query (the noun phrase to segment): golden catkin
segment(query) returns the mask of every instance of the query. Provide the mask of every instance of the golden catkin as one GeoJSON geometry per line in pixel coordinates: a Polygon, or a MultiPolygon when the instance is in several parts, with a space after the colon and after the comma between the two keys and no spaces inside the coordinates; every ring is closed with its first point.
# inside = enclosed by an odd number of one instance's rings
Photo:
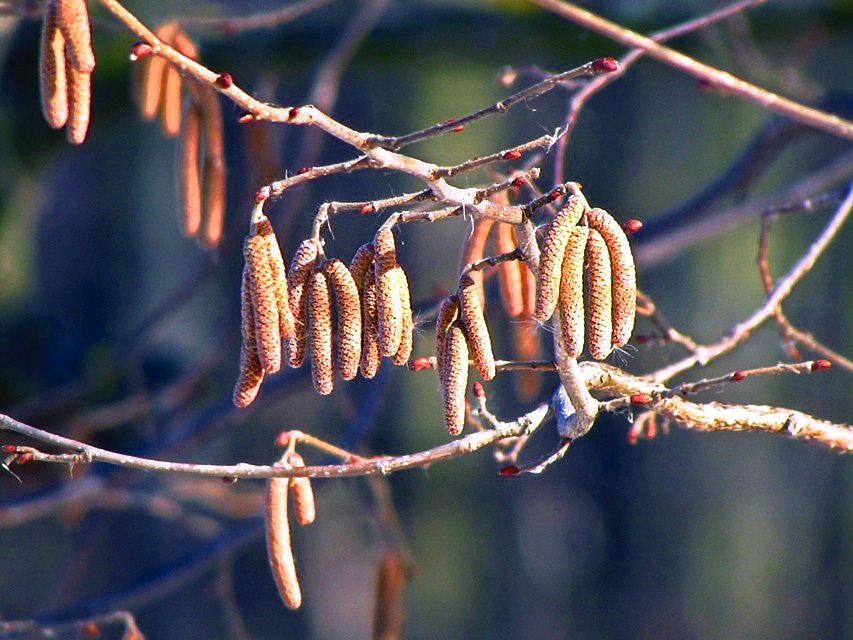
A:
{"type": "Polygon", "coordinates": [[[620,225],[611,215],[602,209],[595,208],[586,213],[589,225],[600,233],[606,243],[611,264],[613,305],[612,314],[613,333],[612,338],[613,346],[618,347],[627,343],[630,338],[635,321],[637,290],[635,263],[627,237],[620,225]]]}
{"type": "Polygon", "coordinates": [[[40,65],[40,92],[42,112],[46,121],[51,128],[57,129],[63,127],[68,119],[68,95],[65,54],[65,40],[59,27],[56,1],[47,2],[41,32],[40,65]]]}
{"type": "Polygon", "coordinates": [[[371,263],[364,277],[361,295],[362,323],[362,345],[360,367],[361,375],[368,379],[374,378],[380,366],[381,356],[378,335],[378,307],[375,275],[375,264],[371,263]]]}
{"type": "Polygon", "coordinates": [[[299,246],[290,265],[287,278],[289,303],[294,321],[294,332],[293,337],[287,340],[287,356],[289,365],[294,368],[300,367],[304,361],[306,341],[307,303],[307,287],[309,278],[317,256],[317,247],[313,239],[306,239],[299,246]]]}
{"type": "Polygon", "coordinates": [[[411,355],[413,344],[413,340],[414,324],[410,290],[407,277],[403,269],[399,265],[395,271],[398,282],[398,288],[400,292],[400,300],[402,312],[402,318],[401,339],[397,352],[393,355],[392,360],[395,365],[401,366],[406,365],[411,355]]]}
{"type": "Polygon", "coordinates": [[[406,610],[406,589],[409,578],[409,571],[400,553],[394,549],[388,549],[383,552],[378,571],[371,637],[375,640],[398,640],[404,637],[406,610]]]}
{"type": "Polygon", "coordinates": [[[311,362],[312,380],[316,391],[322,395],[328,395],[333,391],[334,383],[332,316],[331,305],[331,296],[328,281],[324,273],[320,270],[313,270],[309,276],[309,285],[307,306],[310,329],[309,340],[311,351],[311,362]]]}
{"type": "Polygon", "coordinates": [[[560,311],[560,326],[556,328],[561,334],[566,352],[569,357],[577,358],[582,354],[584,346],[585,325],[584,300],[584,259],[590,227],[582,226],[576,226],[572,229],[566,248],[562,268],[558,304],[560,311]]]}
{"type": "Polygon", "coordinates": [[[225,209],[227,202],[223,128],[221,106],[218,93],[208,87],[203,87],[200,92],[201,98],[201,123],[204,145],[204,158],[202,179],[203,199],[202,227],[199,239],[202,245],[209,248],[218,246],[221,239],[224,222],[225,209]]]}
{"type": "Polygon", "coordinates": [[[485,380],[492,380],[495,375],[495,363],[490,336],[475,282],[469,275],[465,274],[459,280],[458,294],[461,319],[465,326],[469,349],[472,355],[476,367],[481,377],[485,380]]]}
{"type": "MultiPolygon", "coordinates": [[[[136,84],[136,98],[139,106],[141,118],[146,121],[153,120],[159,112],[164,78],[168,63],[165,59],[158,55],[149,55],[136,63],[138,71],[138,80],[136,84]]],[[[155,30],[156,37],[167,44],[172,42],[179,28],[176,22],[171,21],[159,25],[155,30]]]]}
{"type": "Polygon", "coordinates": [[[394,271],[397,267],[395,243],[392,230],[383,227],[379,229],[374,239],[375,261],[375,274],[377,298],[378,322],[378,339],[382,356],[392,356],[398,351],[402,332],[402,307],[400,302],[399,281],[394,271]]]}
{"type": "Polygon", "coordinates": [[[271,272],[272,273],[279,319],[279,331],[281,339],[286,339],[294,335],[295,329],[295,324],[289,303],[288,295],[286,266],[274,231],[268,218],[262,214],[257,224],[257,233],[266,239],[271,272]]]}
{"type": "MultiPolygon", "coordinates": [[[[490,231],[493,227],[494,221],[489,218],[480,218],[473,221],[472,228],[463,245],[460,257],[460,264],[459,269],[461,273],[468,265],[484,258],[486,245],[490,231]]],[[[485,299],[484,290],[483,272],[475,271],[470,274],[475,283],[479,299],[482,305],[485,299]]]]}
{"type": "MultiPolygon", "coordinates": [[[[500,295],[503,306],[509,318],[521,318],[524,312],[523,287],[523,274],[522,270],[526,267],[518,260],[502,261],[498,266],[498,279],[500,295]]],[[[495,243],[495,250],[497,254],[509,253],[517,249],[512,225],[505,223],[497,223],[495,243]]]]}
{"type": "Polygon", "coordinates": [[[165,136],[174,138],[180,130],[182,106],[182,100],[181,96],[182,82],[180,72],[171,64],[167,64],[163,75],[159,113],[161,127],[165,136]]]}
{"type": "Polygon", "coordinates": [[[445,338],[447,331],[451,325],[457,318],[459,314],[459,298],[455,295],[451,295],[444,299],[441,305],[436,319],[435,346],[436,360],[439,371],[441,370],[445,338]]]}
{"type": "Polygon", "coordinates": [[[252,232],[244,241],[244,256],[255,317],[255,328],[259,357],[264,369],[268,374],[280,371],[282,355],[278,308],[275,293],[275,285],[270,265],[268,243],[264,237],[252,232]]]}
{"type": "Polygon", "coordinates": [[[463,430],[465,418],[465,395],[468,378],[468,348],[462,324],[456,321],[446,331],[442,358],[439,370],[439,377],[443,398],[445,424],[451,437],[459,435],[463,430]]]}
{"type": "MultiPolygon", "coordinates": [[[[291,540],[290,527],[288,516],[288,497],[290,482],[289,478],[270,478],[267,482],[265,501],[265,528],[268,558],[273,577],[282,600],[289,609],[297,609],[301,606],[302,596],[296,570],[291,540]]],[[[287,465],[276,463],[274,467],[286,467],[287,465]]]]}
{"type": "Polygon", "coordinates": [[[606,244],[599,232],[595,228],[590,228],[587,242],[586,255],[587,290],[587,336],[589,353],[594,359],[601,360],[605,359],[612,349],[612,306],[611,283],[611,265],[606,244]]]}
{"type": "Polygon", "coordinates": [[[352,380],[357,374],[361,356],[362,340],[362,324],[361,305],[358,289],[351,273],[347,266],[339,260],[330,260],[324,264],[324,270],[334,292],[337,321],[337,369],[343,380],[352,380]]]}
{"type": "Polygon", "coordinates": [[[95,58],[92,46],[91,29],[87,4],[86,0],[56,0],[57,7],[58,23],[66,43],[66,55],[71,66],[80,73],[91,74],[95,67],[95,58]]]}
{"type": "Polygon", "coordinates": [[[68,119],[66,131],[66,139],[73,144],[81,144],[85,140],[90,121],[91,95],[91,89],[92,77],[91,73],[81,72],[69,64],[66,59],[66,75],[68,91],[68,119]]]}
{"type": "Polygon", "coordinates": [[[201,223],[201,206],[200,143],[200,109],[195,103],[188,103],[186,112],[182,119],[181,129],[177,149],[177,164],[179,187],[179,199],[180,225],[183,232],[187,237],[197,236],[201,223]]]}
{"type": "Polygon", "coordinates": [[[541,253],[534,318],[541,322],[548,320],[556,307],[559,291],[560,277],[566,245],[572,228],[576,225],[583,213],[584,208],[581,200],[576,196],[571,196],[564,208],[556,216],[547,232],[541,253]]]}
{"type": "MultiPolygon", "coordinates": [[[[290,489],[293,500],[294,518],[299,525],[304,526],[313,523],[316,516],[315,501],[310,477],[294,477],[290,479],[290,489]]],[[[293,468],[304,468],[306,465],[301,455],[295,452],[288,455],[287,459],[293,468]]]]}
{"type": "Polygon", "coordinates": [[[241,326],[242,342],[240,356],[240,370],[233,394],[233,402],[237,407],[242,408],[249,406],[255,399],[262,383],[264,376],[264,371],[259,359],[255,329],[255,320],[249,280],[248,269],[244,267],[241,289],[241,326]]]}
{"type": "MultiPolygon", "coordinates": [[[[531,361],[539,359],[539,339],[538,324],[532,320],[520,320],[512,323],[512,332],[515,358],[520,361],[531,361]]],[[[515,373],[514,384],[517,397],[523,402],[531,402],[537,397],[541,388],[542,377],[538,371],[523,369],[515,373]]]]}

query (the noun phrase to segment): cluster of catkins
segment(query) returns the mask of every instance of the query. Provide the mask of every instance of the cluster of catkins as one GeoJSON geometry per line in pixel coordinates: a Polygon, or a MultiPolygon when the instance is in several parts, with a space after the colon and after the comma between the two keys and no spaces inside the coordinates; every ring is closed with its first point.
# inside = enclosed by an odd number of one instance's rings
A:
{"type": "MultiPolygon", "coordinates": [[[[583,354],[585,341],[590,356],[599,360],[606,358],[614,349],[627,343],[633,329],[636,309],[636,272],[630,247],[625,232],[610,214],[599,208],[588,209],[581,197],[572,195],[547,228],[542,248],[532,317],[541,323],[555,317],[555,329],[567,356],[575,358],[583,354]]],[[[436,359],[443,398],[445,423],[450,435],[458,435],[464,427],[469,363],[469,354],[482,378],[489,381],[496,373],[489,334],[483,314],[482,299],[472,275],[464,271],[456,293],[443,300],[436,322],[436,359]]]]}
{"type": "MultiPolygon", "coordinates": [[[[179,181],[181,228],[187,237],[197,237],[200,244],[208,248],[216,247],[221,240],[226,202],[226,185],[223,126],[220,101],[215,89],[194,80],[184,82],[178,69],[163,58],[153,54],[153,48],[144,42],[135,45],[130,59],[138,61],[134,94],[142,119],[148,121],[158,117],[165,136],[172,137],[179,135],[177,168],[179,181]],[[184,85],[188,98],[184,100],[184,85]]],[[[40,87],[42,112],[47,123],[54,128],[66,127],[67,140],[79,145],[85,140],[90,123],[92,76],[95,66],[90,22],[86,0],[47,0],[42,26],[40,60],[40,87]]],[[[197,48],[177,22],[171,21],[156,27],[155,36],[189,59],[198,59],[197,48]]]]}
{"type": "Polygon", "coordinates": [[[235,406],[246,407],[255,399],[265,375],[279,372],[285,359],[291,368],[301,367],[310,346],[312,379],[316,390],[325,396],[333,391],[336,370],[343,380],[352,380],[360,372],[366,378],[375,377],[383,356],[391,357],[395,364],[405,365],[411,353],[414,326],[407,277],[397,262],[394,238],[390,228],[380,228],[372,242],[359,247],[348,268],[341,260],[322,258],[317,242],[310,238],[300,244],[287,271],[269,220],[262,214],[257,214],[244,244],[244,268],[242,290],[242,342],[240,372],[233,398],[235,406]],[[338,320],[333,327],[333,315],[338,320]]]}

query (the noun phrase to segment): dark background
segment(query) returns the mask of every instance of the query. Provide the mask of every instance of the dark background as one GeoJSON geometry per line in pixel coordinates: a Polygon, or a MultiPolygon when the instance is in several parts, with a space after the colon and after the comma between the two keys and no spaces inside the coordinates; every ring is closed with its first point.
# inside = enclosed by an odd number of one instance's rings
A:
{"type": "MultiPolygon", "coordinates": [[[[137,118],[129,94],[132,71],[126,55],[133,38],[93,2],[97,58],[92,128],[84,146],[72,148],[40,119],[37,90],[38,21],[0,18],[0,410],[26,422],[115,450],[164,459],[226,464],[274,461],[273,437],[282,429],[300,429],[361,452],[408,453],[446,442],[434,373],[385,367],[377,380],[340,384],[330,399],[316,396],[303,369],[271,377],[251,410],[233,411],[229,398],[238,362],[240,248],[259,174],[271,170],[225,103],[230,200],[225,240],[215,256],[180,236],[177,225],[173,142],[137,118]]],[[[851,485],[850,461],[820,448],[763,435],[672,433],[631,447],[624,416],[606,417],[542,477],[500,478],[489,452],[391,476],[388,483],[418,570],[409,592],[407,638],[851,638],[851,485]]],[[[306,604],[295,614],[281,606],[268,571],[260,521],[260,484],[151,475],[100,466],[73,469],[31,464],[0,475],[0,620],[76,617],[123,607],[133,611],[148,638],[237,638],[237,611],[251,638],[359,638],[369,636],[376,568],[385,540],[364,480],[317,481],[318,522],[294,535],[306,604]]],[[[512,90],[497,82],[503,66],[561,71],[603,55],[622,55],[624,49],[520,2],[410,2],[392,2],[342,77],[333,115],[356,129],[400,134],[480,108],[535,80],[523,72],[512,90]]],[[[566,166],[591,201],[622,218],[654,221],[719,177],[771,116],[754,105],[700,89],[695,80],[652,61],[642,61],[588,104],[572,135],[566,166]]],[[[772,2],[747,14],[755,51],[733,49],[731,31],[719,26],[674,42],[676,48],[796,99],[811,103],[834,91],[837,108],[853,112],[853,14],[847,2],[772,2]]],[[[640,264],[639,283],[681,331],[710,342],[759,306],[764,297],[755,263],[759,224],[753,219],[664,261],[640,264]]],[[[193,29],[208,67],[229,70],[243,88],[263,99],[291,105],[306,101],[315,73],[356,7],[340,1],[280,28],[229,36],[193,29]]],[[[852,231],[849,225],[784,307],[792,319],[842,354],[853,355],[852,231]]],[[[409,149],[424,160],[450,164],[527,140],[562,124],[569,93],[558,90],[508,113],[409,149]]],[[[782,405],[840,422],[853,422],[853,376],[839,367],[820,375],[757,378],[701,398],[782,405]]],[[[309,231],[312,214],[323,200],[372,199],[419,188],[413,180],[381,171],[319,180],[274,203],[268,209],[287,257],[309,231]]],[[[399,251],[421,309],[454,285],[463,222],[409,225],[398,235],[399,251]]],[[[747,192],[732,195],[716,209],[783,188],[851,148],[823,134],[807,133],[780,148],[768,170],[747,192]]],[[[585,5],[644,33],[709,11],[711,2],[601,2],[585,5]]],[[[778,276],[805,250],[827,217],[825,211],[781,220],[773,234],[771,263],[778,276]]],[[[775,328],[766,326],[738,350],[685,380],[784,360],[775,328]]],[[[150,25],[174,15],[242,14],[276,6],[270,2],[196,3],[128,3],[150,25]]],[[[327,253],[346,260],[378,227],[378,217],[351,215],[337,219],[327,253]]],[[[275,166],[291,173],[300,167],[306,132],[265,127],[275,166]]],[[[511,373],[486,384],[492,410],[507,420],[534,406],[516,400],[511,373]]],[[[640,374],[683,355],[678,346],[633,349],[624,359],[626,368],[640,374]]],[[[490,289],[496,350],[506,354],[508,326],[490,289]]],[[[326,140],[322,162],[351,158],[348,147],[326,140]]],[[[432,330],[426,324],[416,340],[415,355],[432,354],[432,330]]],[[[554,430],[547,426],[531,446],[530,457],[554,443],[554,430]]],[[[553,158],[545,158],[541,188],[551,187],[553,158]]],[[[557,379],[544,374],[540,399],[552,392],[557,379]]],[[[486,180],[482,172],[457,184],[486,180]]]]}

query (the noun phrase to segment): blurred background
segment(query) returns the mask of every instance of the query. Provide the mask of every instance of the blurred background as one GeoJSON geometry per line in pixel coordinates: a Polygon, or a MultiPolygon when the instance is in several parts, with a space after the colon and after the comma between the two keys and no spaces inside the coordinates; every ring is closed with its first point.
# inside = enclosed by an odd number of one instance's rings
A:
{"type": "MultiPolygon", "coordinates": [[[[0,17],[0,410],[35,426],[121,452],[163,459],[224,464],[273,462],[275,434],[298,428],[361,453],[407,454],[447,442],[434,371],[414,373],[386,365],[375,380],[340,384],[328,399],[315,395],[305,368],[271,376],[250,410],[233,410],[230,399],[238,365],[240,254],[255,188],[305,165],[348,160],[351,149],[308,130],[236,123],[238,112],[223,100],[229,187],[225,234],[219,250],[205,251],[178,232],[174,141],[139,119],[130,96],[132,36],[92,2],[96,59],[92,124],[86,144],[74,148],[40,119],[37,74],[39,21],[14,10],[14,1],[0,17]]],[[[853,638],[853,470],[848,459],[814,446],[763,435],[672,432],[631,446],[626,416],[607,416],[541,477],[500,478],[490,451],[389,477],[386,485],[417,568],[407,594],[406,638],[853,638]]],[[[318,522],[293,534],[306,601],[298,613],[282,607],[268,570],[261,518],[262,484],[148,474],[96,465],[84,469],[32,463],[0,476],[0,620],[68,620],[122,608],[132,611],[147,638],[364,638],[370,635],[378,563],[385,549],[399,543],[365,479],[317,481],[318,522]]],[[[760,305],[764,294],[755,264],[761,203],[805,179],[832,199],[853,176],[851,144],[814,131],[787,130],[765,110],[699,86],[695,79],[642,59],[622,78],[591,99],[571,133],[564,176],[581,182],[591,203],[647,225],[635,239],[641,287],[678,329],[701,342],[713,341],[760,305]],[[735,225],[688,245],[665,244],[683,221],[738,209],[748,211],[735,225]],[[749,170],[733,175],[730,167],[752,147],[749,170]],[[703,203],[691,200],[722,178],[703,203]]],[[[187,20],[205,65],[233,73],[236,83],[260,99],[283,104],[318,103],[355,129],[398,135],[477,110],[543,77],[625,49],[521,1],[332,2],[276,28],[231,33],[187,20]]],[[[673,43],[676,48],[795,99],[853,115],[853,8],[844,0],[769,3],[673,43]]],[[[792,321],[841,354],[853,357],[853,229],[849,224],[784,306],[792,321]]],[[[518,144],[562,126],[571,93],[559,89],[510,111],[408,149],[422,159],[448,165],[518,144]]],[[[705,400],[777,404],[839,422],[853,422],[853,374],[839,366],[817,376],[756,378],[700,396],[705,400]]],[[[309,231],[313,212],[324,200],[372,200],[420,188],[406,176],[366,171],[320,180],[287,194],[267,208],[287,258],[309,231]]],[[[465,222],[407,225],[398,236],[398,251],[421,312],[454,287],[465,222]]],[[[695,17],[723,3],[595,0],[583,5],[644,34],[695,17]]],[[[779,219],[771,240],[771,268],[780,276],[818,234],[831,207],[779,219]]],[[[278,7],[276,2],[192,2],[126,3],[149,26],[173,17],[237,16],[278,7]]],[[[776,328],[769,324],[729,356],[679,379],[692,380],[786,360],[776,328]]],[[[558,382],[544,373],[532,395],[520,398],[516,373],[503,373],[486,386],[491,410],[509,420],[548,398],[558,382]]],[[[335,220],[327,253],[347,261],[381,224],[378,216],[344,215],[335,220]]],[[[617,363],[636,373],[645,373],[685,355],[677,344],[632,347],[617,363]]],[[[512,328],[489,284],[487,311],[498,355],[509,355],[512,328]]],[[[546,425],[525,454],[532,458],[555,444],[556,432],[546,425]]],[[[432,355],[433,332],[426,323],[416,339],[415,355],[432,355]]],[[[555,180],[553,153],[542,158],[540,188],[548,191],[555,180]]],[[[465,186],[493,181],[482,171],[458,179],[465,186]]],[[[309,463],[330,462],[308,451],[309,463]]],[[[641,320],[637,334],[655,332],[641,320]]],[[[25,443],[4,433],[2,442],[25,443]]]]}

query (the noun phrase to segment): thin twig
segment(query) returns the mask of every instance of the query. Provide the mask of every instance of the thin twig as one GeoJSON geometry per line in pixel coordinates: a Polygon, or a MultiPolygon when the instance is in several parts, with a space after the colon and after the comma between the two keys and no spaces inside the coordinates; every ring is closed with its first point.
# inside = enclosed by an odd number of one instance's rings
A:
{"type": "Polygon", "coordinates": [[[302,0],[302,1],[271,11],[244,16],[215,18],[185,17],[180,18],[181,26],[217,30],[229,35],[235,33],[253,30],[275,28],[292,21],[305,14],[318,9],[334,0],[302,0]]]}

